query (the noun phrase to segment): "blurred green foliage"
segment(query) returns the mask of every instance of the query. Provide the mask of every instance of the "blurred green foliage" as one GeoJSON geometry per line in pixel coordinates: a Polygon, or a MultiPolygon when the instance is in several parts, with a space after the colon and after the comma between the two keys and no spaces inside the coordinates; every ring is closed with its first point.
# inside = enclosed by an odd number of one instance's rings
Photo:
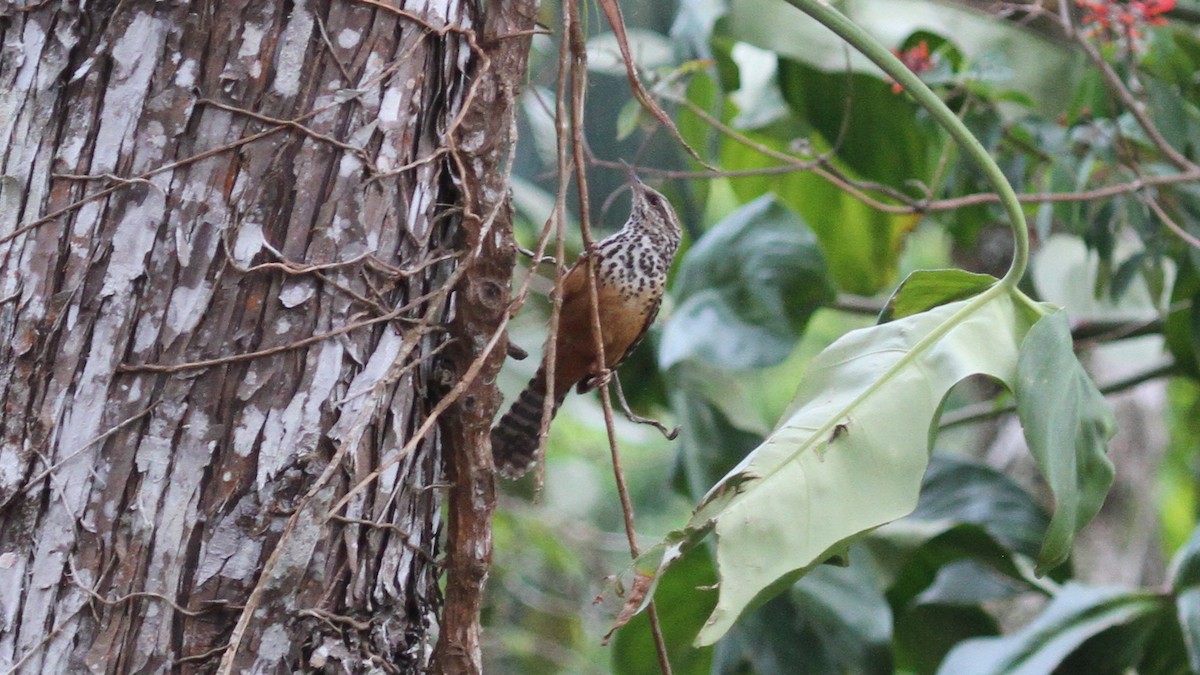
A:
{"type": "MultiPolygon", "coordinates": [[[[1200,451],[1200,245],[1200,183],[1170,180],[1179,173],[1052,16],[999,18],[932,0],[846,0],[837,6],[900,54],[924,44],[930,59],[922,76],[980,138],[1019,193],[1086,194],[1025,202],[1035,240],[1035,262],[1022,288],[1067,310],[1022,345],[1025,376],[1053,373],[1050,384],[1028,398],[1020,414],[1047,480],[1017,480],[987,465],[983,451],[995,433],[985,424],[939,433],[914,513],[865,533],[833,564],[778,585],[710,648],[691,644],[717,602],[715,550],[701,544],[665,572],[655,595],[675,673],[1122,672],[1176,673],[1200,670],[1200,614],[1197,474],[1200,451]],[[1084,523],[1102,500],[1106,480],[1050,417],[1068,393],[1087,400],[1087,378],[1071,355],[1071,329],[1077,351],[1101,352],[1133,333],[1175,368],[1164,402],[1166,449],[1151,494],[1141,495],[1161,532],[1164,584],[1137,589],[1087,583],[1090,561],[1079,556],[1041,577],[1034,572],[1048,530],[1073,530],[1082,523],[1058,523],[1064,494],[1080,499],[1084,523]],[[1148,179],[1161,182],[1133,191],[1087,195],[1090,190],[1148,179]],[[1109,326],[1090,341],[1077,338],[1092,326],[1109,326]]],[[[915,268],[952,267],[994,275],[1004,271],[1011,251],[1002,211],[993,200],[937,204],[993,191],[921,109],[871,65],[794,9],[774,0],[682,0],[677,4],[625,3],[647,85],[669,108],[688,142],[726,175],[697,177],[699,169],[634,103],[601,22],[594,20],[586,136],[598,160],[628,160],[671,198],[685,223],[686,239],[658,325],[619,373],[634,410],[682,427],[679,439],[669,443],[655,430],[618,419],[620,445],[643,550],[686,522],[694,505],[776,427],[813,356],[850,329],[903,317],[971,296],[990,285],[990,277],[958,271],[901,278],[915,268]]],[[[659,671],[644,612],[601,645],[619,606],[630,564],[599,405],[594,398],[572,396],[551,431],[542,490],[532,478],[507,486],[496,521],[496,556],[485,626],[490,673],[650,673],[659,671]]],[[[1200,160],[1200,40],[1194,8],[1124,44],[1091,38],[1173,148],[1200,160]]],[[[525,94],[514,198],[521,243],[532,245],[553,204],[555,40],[539,36],[525,94]]],[[[500,384],[512,396],[535,369],[548,308],[536,297],[515,323],[513,338],[536,355],[505,370],[500,384]]],[[[594,223],[605,232],[620,226],[627,210],[620,171],[589,167],[594,223]]],[[[957,387],[943,407],[965,411],[994,385],[975,382],[957,387]]],[[[577,227],[567,224],[569,257],[579,252],[577,227]]],[[[542,23],[557,27],[556,6],[545,6],[542,23]]]]}

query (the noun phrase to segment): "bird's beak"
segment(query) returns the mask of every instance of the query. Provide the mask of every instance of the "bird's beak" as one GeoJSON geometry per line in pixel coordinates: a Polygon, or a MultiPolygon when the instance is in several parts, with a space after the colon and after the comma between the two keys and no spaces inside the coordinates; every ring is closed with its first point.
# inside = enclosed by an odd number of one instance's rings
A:
{"type": "Polygon", "coordinates": [[[644,188],[645,184],[641,180],[634,171],[632,166],[622,160],[621,162],[624,166],[626,172],[633,186],[644,188]]]}

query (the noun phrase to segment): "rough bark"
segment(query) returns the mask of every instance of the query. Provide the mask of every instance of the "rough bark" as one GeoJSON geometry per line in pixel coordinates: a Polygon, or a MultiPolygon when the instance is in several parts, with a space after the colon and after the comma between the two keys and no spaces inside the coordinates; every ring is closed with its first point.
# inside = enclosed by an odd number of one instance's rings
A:
{"type": "MultiPolygon", "coordinates": [[[[481,218],[505,198],[493,142],[466,125],[471,105],[497,102],[491,128],[508,132],[508,99],[484,97],[471,79],[497,45],[473,44],[480,8],[468,0],[398,2],[400,13],[370,0],[297,1],[10,3],[0,0],[0,552],[0,670],[21,672],[288,671],[311,669],[413,672],[427,667],[440,606],[437,557],[442,447],[461,453],[495,405],[485,379],[461,401],[463,425],[430,420],[449,379],[462,375],[496,329],[505,299],[503,240],[480,247],[481,218]],[[466,284],[472,266],[484,270],[484,285],[466,284]]],[[[470,465],[471,484],[491,488],[477,444],[470,465]]],[[[504,221],[490,227],[494,236],[507,237],[504,221]]],[[[474,573],[481,585],[488,555],[474,573]]]]}
{"type": "Polygon", "coordinates": [[[479,252],[455,293],[456,314],[451,325],[452,340],[446,355],[454,367],[454,381],[468,384],[456,400],[446,430],[448,498],[445,612],[435,656],[435,672],[450,674],[482,672],[480,621],[481,604],[492,553],[491,517],[495,504],[495,473],[489,448],[490,429],[494,413],[501,403],[494,381],[506,354],[506,335],[497,329],[506,321],[514,257],[507,190],[515,135],[509,128],[522,75],[526,71],[531,32],[536,26],[537,0],[490,0],[476,42],[482,58],[473,80],[474,89],[453,141],[455,166],[459,169],[464,206],[462,231],[464,248],[479,252]]]}

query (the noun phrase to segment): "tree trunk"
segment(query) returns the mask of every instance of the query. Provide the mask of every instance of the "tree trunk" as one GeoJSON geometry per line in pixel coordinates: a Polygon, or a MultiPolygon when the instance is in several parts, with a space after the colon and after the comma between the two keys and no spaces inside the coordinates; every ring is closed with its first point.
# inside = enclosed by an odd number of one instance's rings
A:
{"type": "Polygon", "coordinates": [[[0,572],[0,672],[290,672],[300,670],[414,672],[428,668],[441,615],[439,538],[444,457],[452,485],[447,587],[459,612],[439,651],[477,668],[477,598],[490,558],[491,472],[483,439],[496,402],[490,376],[499,363],[512,260],[505,186],[513,97],[501,84],[521,82],[536,2],[425,1],[325,0],[10,2],[0,0],[0,572]],[[475,505],[464,513],[463,490],[475,505]]]}

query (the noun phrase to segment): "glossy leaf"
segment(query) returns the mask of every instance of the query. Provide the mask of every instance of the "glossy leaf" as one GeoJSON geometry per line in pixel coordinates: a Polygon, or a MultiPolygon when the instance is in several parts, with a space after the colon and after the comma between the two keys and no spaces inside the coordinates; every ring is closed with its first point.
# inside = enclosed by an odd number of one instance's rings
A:
{"type": "Polygon", "coordinates": [[[828,285],[824,260],[813,236],[798,217],[771,198],[764,197],[742,207],[713,227],[687,252],[673,288],[680,302],[665,328],[660,349],[660,367],[665,369],[689,359],[732,370],[775,364],[789,354],[810,314],[833,297],[828,285]]]}
{"type": "Polygon", "coordinates": [[[911,100],[892,91],[891,84],[874,75],[859,74],[847,75],[842,69],[826,72],[792,59],[779,59],[779,82],[784,98],[798,116],[814,126],[842,160],[860,177],[898,187],[910,180],[926,180],[927,161],[932,151],[928,146],[937,143],[938,135],[931,129],[922,129],[917,120],[917,107],[911,100]]]}
{"type": "Polygon", "coordinates": [[[957,605],[925,604],[916,607],[897,620],[895,647],[898,672],[933,673],[948,652],[957,644],[967,639],[995,635],[999,630],[995,620],[979,606],[957,605]]]}
{"type": "Polygon", "coordinates": [[[1074,355],[1070,331],[1063,312],[1055,312],[1044,317],[1031,328],[1021,345],[1015,392],[1018,412],[1028,445],[1054,496],[1055,505],[1038,560],[1039,573],[1051,569],[1067,559],[1075,533],[1090,521],[1100,509],[1114,476],[1114,468],[1106,453],[1107,443],[1115,431],[1115,421],[1102,396],[1074,355]]]}
{"type": "Polygon", "coordinates": [[[982,292],[996,283],[996,279],[990,275],[973,273],[956,269],[919,270],[912,273],[904,280],[888,301],[880,318],[881,323],[918,313],[949,302],[966,299],[982,292]]]}
{"type": "MultiPolygon", "coordinates": [[[[889,600],[897,611],[908,609],[924,591],[932,586],[943,568],[956,562],[968,560],[979,563],[978,571],[985,566],[1010,578],[1021,580],[1023,576],[1010,551],[999,544],[981,528],[975,525],[959,524],[924,543],[912,554],[888,592],[889,600]]],[[[953,599],[945,596],[945,589],[941,588],[942,597],[928,598],[944,602],[953,599]]]]}
{"type": "Polygon", "coordinates": [[[949,389],[964,378],[981,373],[1005,383],[1015,379],[1018,347],[1030,323],[1027,309],[1008,294],[996,293],[847,334],[813,359],[790,410],[772,435],[711,490],[681,538],[690,538],[714,529],[721,580],[719,603],[697,640],[707,645],[722,635],[743,611],[768,592],[841,550],[854,536],[912,512],[928,461],[929,430],[949,389]]]}
{"type": "Polygon", "coordinates": [[[1003,545],[1018,552],[1032,556],[1037,552],[1039,543],[1049,521],[1048,516],[1039,504],[1013,480],[1002,473],[986,465],[951,456],[939,454],[933,457],[923,481],[921,494],[916,510],[904,521],[947,521],[953,523],[970,523],[982,528],[1003,545]]]}
{"type": "Polygon", "coordinates": [[[1162,608],[1161,598],[1147,593],[1135,593],[1108,587],[1087,587],[1073,582],[1064,586],[1042,613],[1022,629],[1004,637],[972,639],[962,643],[950,652],[937,672],[949,675],[1033,674],[1054,672],[1068,656],[1092,637],[1112,628],[1151,617],[1162,608]]]}
{"type": "MultiPolygon", "coordinates": [[[[816,235],[829,266],[830,274],[839,289],[858,294],[874,294],[894,281],[904,236],[916,226],[920,216],[908,214],[897,215],[879,211],[816,174],[806,171],[793,171],[781,174],[766,174],[745,177],[733,182],[732,187],[740,199],[748,200],[772,193],[802,217],[816,235]]],[[[779,161],[735,141],[725,140],[721,150],[723,166],[730,170],[758,170],[779,166],[779,161]]],[[[785,128],[745,133],[755,142],[782,153],[795,136],[795,131],[785,128]]],[[[834,165],[849,178],[858,179],[853,170],[834,161],[834,165]]],[[[814,152],[825,152],[828,147],[820,145],[813,148],[814,152]]]]}
{"type": "Polygon", "coordinates": [[[1172,585],[1175,596],[1178,620],[1181,627],[1189,663],[1193,672],[1200,672],[1200,528],[1196,528],[1188,542],[1177,554],[1173,564],[1174,571],[1172,585]]]}
{"type": "Polygon", "coordinates": [[[922,673],[934,672],[944,656],[958,641],[998,633],[997,624],[979,604],[1029,590],[1030,565],[1016,563],[1021,554],[1033,558],[1049,518],[1033,498],[1008,477],[985,465],[952,456],[934,455],[924,479],[917,509],[910,516],[880,528],[867,539],[879,560],[897,563],[887,595],[896,617],[896,666],[922,673]]]}
{"type": "MultiPolygon", "coordinates": [[[[892,615],[865,562],[845,567],[821,566],[795,584],[790,590],[748,614],[729,635],[718,644],[714,666],[715,673],[892,673],[890,651],[892,615]]],[[[867,560],[856,552],[854,560],[867,560]]]]}

